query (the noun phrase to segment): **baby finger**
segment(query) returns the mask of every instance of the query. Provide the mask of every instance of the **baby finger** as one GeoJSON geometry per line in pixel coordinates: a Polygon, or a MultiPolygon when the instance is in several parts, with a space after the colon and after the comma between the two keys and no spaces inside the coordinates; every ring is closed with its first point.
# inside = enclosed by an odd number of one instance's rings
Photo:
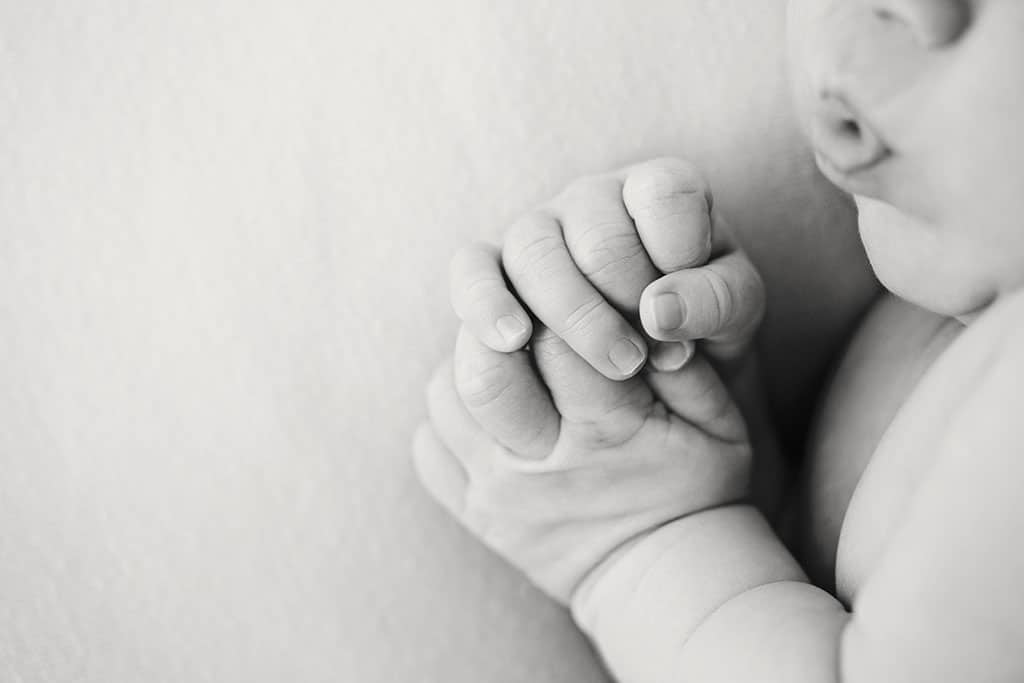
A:
{"type": "Polygon", "coordinates": [[[450,294],[453,307],[457,315],[478,340],[495,351],[509,352],[521,349],[529,340],[532,330],[531,318],[510,290],[504,278],[498,250],[490,245],[478,243],[463,248],[452,258],[450,269],[450,294]]]}

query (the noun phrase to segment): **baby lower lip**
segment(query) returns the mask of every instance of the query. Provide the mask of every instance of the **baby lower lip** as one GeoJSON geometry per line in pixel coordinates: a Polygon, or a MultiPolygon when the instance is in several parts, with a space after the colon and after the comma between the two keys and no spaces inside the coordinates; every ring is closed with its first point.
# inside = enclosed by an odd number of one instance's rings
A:
{"type": "Polygon", "coordinates": [[[841,168],[830,159],[819,151],[815,153],[815,158],[818,168],[826,178],[840,189],[849,194],[872,197],[879,197],[879,183],[880,179],[877,174],[871,172],[879,166],[879,162],[868,164],[858,167],[841,168]]]}
{"type": "Polygon", "coordinates": [[[837,160],[829,156],[827,152],[816,148],[815,155],[819,167],[831,177],[841,177],[845,178],[862,174],[876,167],[891,156],[890,152],[886,152],[880,156],[865,160],[860,163],[849,163],[849,159],[837,160]]]}

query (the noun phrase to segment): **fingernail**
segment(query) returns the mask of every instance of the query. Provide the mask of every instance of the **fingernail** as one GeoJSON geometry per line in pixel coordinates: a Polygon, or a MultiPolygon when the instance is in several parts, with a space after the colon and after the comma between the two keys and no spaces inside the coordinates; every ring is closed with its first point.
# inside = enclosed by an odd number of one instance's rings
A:
{"type": "Polygon", "coordinates": [[[521,341],[527,330],[526,326],[519,318],[510,315],[499,318],[496,322],[495,326],[502,338],[509,344],[515,344],[521,341]]]}
{"type": "Polygon", "coordinates": [[[628,339],[624,338],[617,341],[612,347],[609,353],[609,358],[614,366],[625,376],[629,376],[636,372],[644,362],[644,353],[635,343],[628,339]]]}
{"type": "Polygon", "coordinates": [[[673,293],[662,293],[655,297],[653,303],[653,310],[655,322],[659,329],[668,331],[677,329],[682,326],[684,317],[683,306],[683,302],[677,294],[673,293]]]}
{"type": "Polygon", "coordinates": [[[695,346],[691,340],[681,342],[659,342],[653,348],[650,355],[650,364],[657,372],[675,372],[682,369],[689,361],[693,357],[695,346]]]}

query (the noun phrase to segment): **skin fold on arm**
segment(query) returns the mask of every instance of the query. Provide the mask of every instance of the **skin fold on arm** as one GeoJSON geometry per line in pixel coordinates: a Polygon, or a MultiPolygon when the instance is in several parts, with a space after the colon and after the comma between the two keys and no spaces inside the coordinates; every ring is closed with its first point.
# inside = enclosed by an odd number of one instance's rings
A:
{"type": "MultiPolygon", "coordinates": [[[[1024,556],[1016,543],[1024,510],[1019,493],[1024,477],[1018,450],[1023,435],[1011,408],[1024,365],[1024,299],[1018,296],[968,332],[922,384],[922,395],[943,385],[945,372],[960,377],[968,389],[951,407],[931,446],[935,460],[906,507],[908,511],[854,596],[849,613],[832,595],[808,583],[797,565],[753,508],[734,507],[711,510],[661,528],[604,573],[590,578],[574,599],[574,613],[624,681],[697,680],[704,682],[855,683],[874,681],[1012,681],[1024,676],[1024,661],[1018,647],[1024,632],[1019,616],[1023,606],[1013,589],[1024,568],[1024,556]]],[[[926,399],[910,409],[931,413],[926,399]]],[[[901,446],[899,430],[889,439],[901,446]]]]}

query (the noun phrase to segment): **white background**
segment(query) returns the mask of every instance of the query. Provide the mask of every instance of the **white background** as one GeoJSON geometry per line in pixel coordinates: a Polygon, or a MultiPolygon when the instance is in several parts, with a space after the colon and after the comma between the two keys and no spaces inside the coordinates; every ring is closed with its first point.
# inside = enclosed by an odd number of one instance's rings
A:
{"type": "MultiPolygon", "coordinates": [[[[0,682],[337,681],[348,683],[601,680],[591,655],[560,612],[458,531],[414,487],[407,462],[409,435],[422,414],[421,386],[453,337],[443,268],[453,246],[470,237],[496,238],[509,219],[574,176],[661,154],[688,155],[709,167],[723,201],[760,228],[747,231],[753,251],[785,255],[787,267],[770,276],[779,297],[808,285],[792,275],[803,254],[781,239],[759,239],[792,218],[782,210],[815,181],[797,152],[782,75],[780,2],[757,1],[405,2],[186,0],[0,0],[0,682]]],[[[812,232],[802,236],[821,255],[851,243],[812,232]]],[[[794,315],[829,321],[830,309],[807,302],[794,315]]]]}

